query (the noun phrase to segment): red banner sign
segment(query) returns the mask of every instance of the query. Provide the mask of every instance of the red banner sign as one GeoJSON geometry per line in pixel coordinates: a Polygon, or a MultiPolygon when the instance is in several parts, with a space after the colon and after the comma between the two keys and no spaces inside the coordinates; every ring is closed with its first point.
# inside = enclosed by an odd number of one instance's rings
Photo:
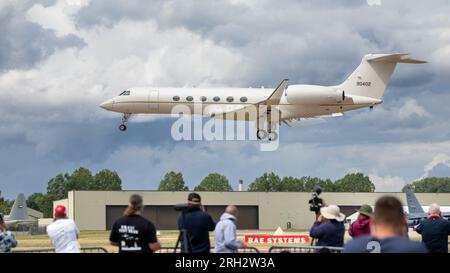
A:
{"type": "Polygon", "coordinates": [[[245,235],[245,242],[251,244],[301,244],[309,242],[310,239],[308,235],[245,235]]]}

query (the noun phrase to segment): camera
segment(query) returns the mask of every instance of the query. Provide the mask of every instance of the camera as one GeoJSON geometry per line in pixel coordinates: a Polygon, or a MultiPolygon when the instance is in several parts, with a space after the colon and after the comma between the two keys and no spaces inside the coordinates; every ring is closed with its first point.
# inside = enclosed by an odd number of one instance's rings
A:
{"type": "Polygon", "coordinates": [[[323,201],[322,198],[319,197],[322,192],[322,189],[318,186],[317,185],[314,189],[314,192],[312,193],[312,197],[310,198],[308,202],[310,205],[310,211],[314,212],[317,214],[319,214],[320,210],[321,209],[323,205],[323,201]]]}

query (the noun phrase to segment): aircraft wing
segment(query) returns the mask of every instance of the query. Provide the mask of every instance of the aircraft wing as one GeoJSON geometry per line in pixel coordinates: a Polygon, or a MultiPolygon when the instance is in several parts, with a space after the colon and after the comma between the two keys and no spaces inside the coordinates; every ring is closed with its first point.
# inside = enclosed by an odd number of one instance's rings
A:
{"type": "Polygon", "coordinates": [[[339,113],[334,113],[330,115],[323,115],[314,117],[302,118],[294,118],[282,120],[287,126],[292,127],[300,127],[304,126],[321,124],[326,122],[326,118],[335,117],[342,117],[344,113],[337,112],[339,113]]]}
{"type": "MultiPolygon", "coordinates": [[[[288,84],[288,79],[283,79],[268,98],[262,101],[258,102],[254,104],[242,106],[230,106],[230,109],[224,108],[216,108],[218,109],[211,108],[211,110],[207,110],[205,114],[207,114],[212,117],[223,118],[223,116],[229,113],[235,113],[239,114],[240,112],[245,113],[253,113],[261,105],[265,105],[270,106],[279,104],[283,94],[288,84]]],[[[259,116],[261,117],[265,115],[265,114],[259,116]]]]}
{"type": "Polygon", "coordinates": [[[273,105],[278,105],[280,102],[282,96],[288,84],[288,79],[285,79],[281,81],[281,82],[269,97],[269,98],[264,101],[259,102],[258,104],[273,105]]]}
{"type": "Polygon", "coordinates": [[[212,117],[219,117],[228,113],[237,112],[246,108],[248,106],[242,105],[226,105],[224,106],[213,105],[206,107],[204,111],[204,114],[209,116],[212,117]]]}

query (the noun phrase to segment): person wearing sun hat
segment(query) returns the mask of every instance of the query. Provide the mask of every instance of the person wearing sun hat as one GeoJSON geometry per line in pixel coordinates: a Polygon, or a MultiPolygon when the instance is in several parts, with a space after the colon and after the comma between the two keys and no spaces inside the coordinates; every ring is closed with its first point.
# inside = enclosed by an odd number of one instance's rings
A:
{"type": "Polygon", "coordinates": [[[325,246],[342,247],[344,243],[345,226],[343,222],[345,219],[345,215],[341,213],[339,207],[335,205],[328,205],[330,206],[320,208],[320,215],[317,220],[313,225],[310,231],[310,236],[318,240],[316,246],[325,246]]]}
{"type": "Polygon", "coordinates": [[[360,207],[361,208],[356,210],[359,214],[358,213],[358,218],[351,224],[349,230],[348,229],[349,234],[352,238],[356,238],[361,236],[370,235],[371,231],[370,226],[371,218],[373,211],[372,207],[369,205],[365,204],[360,207]]]}

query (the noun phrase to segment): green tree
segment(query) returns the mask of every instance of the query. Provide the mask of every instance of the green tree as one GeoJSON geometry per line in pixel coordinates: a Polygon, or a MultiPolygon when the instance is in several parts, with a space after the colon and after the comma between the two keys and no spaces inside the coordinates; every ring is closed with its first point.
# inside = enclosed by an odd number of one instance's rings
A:
{"type": "Polygon", "coordinates": [[[171,171],[171,172],[166,173],[164,177],[160,182],[158,189],[160,191],[187,191],[188,187],[186,186],[182,175],[181,172],[175,172],[171,171]]]}
{"type": "Polygon", "coordinates": [[[272,172],[270,173],[265,173],[261,176],[255,179],[249,186],[248,191],[255,192],[269,192],[280,191],[282,187],[281,186],[281,180],[279,176],[272,172]]]}
{"type": "Polygon", "coordinates": [[[364,176],[364,174],[362,173],[351,173],[353,174],[348,174],[346,175],[342,178],[336,181],[335,182],[335,191],[342,192],[374,192],[375,188],[374,184],[371,181],[368,176],[364,176]]]}
{"type": "Polygon", "coordinates": [[[7,200],[2,197],[0,197],[0,212],[4,214],[9,214],[10,211],[13,204],[13,201],[11,201],[7,200]]]}
{"type": "Polygon", "coordinates": [[[226,192],[231,191],[233,190],[230,184],[229,185],[229,180],[224,176],[220,174],[216,173],[210,173],[204,178],[198,186],[194,188],[194,191],[215,191],[226,192]]]}
{"type": "Polygon", "coordinates": [[[77,190],[95,190],[96,186],[94,184],[94,179],[90,170],[86,168],[82,167],[80,167],[80,168],[74,171],[67,179],[66,194],[68,191],[77,190]]]}
{"type": "Polygon", "coordinates": [[[34,209],[43,213],[45,218],[49,218],[53,217],[52,213],[53,207],[53,200],[50,195],[41,193],[34,193],[27,198],[27,206],[30,208],[34,209]]]}
{"type": "Polygon", "coordinates": [[[402,190],[404,192],[408,189],[414,189],[415,192],[432,193],[449,193],[450,191],[450,177],[428,177],[411,183],[404,186],[402,190]]]}
{"type": "Polygon", "coordinates": [[[92,190],[110,190],[108,191],[120,190],[122,189],[121,184],[122,183],[121,179],[118,174],[114,171],[108,170],[109,169],[105,169],[100,171],[93,177],[93,185],[89,188],[92,190]]]}
{"type": "Polygon", "coordinates": [[[68,173],[64,173],[66,174],[59,174],[55,177],[49,180],[47,188],[47,194],[52,198],[55,200],[66,198],[68,190],[67,186],[69,177],[70,177],[68,173]]]}
{"type": "Polygon", "coordinates": [[[81,166],[71,174],[66,173],[57,175],[53,178],[49,180],[46,194],[40,194],[38,193],[30,196],[29,206],[43,212],[46,217],[51,217],[52,213],[53,201],[54,201],[66,198],[69,191],[76,190],[121,190],[121,180],[116,172],[106,169],[100,171],[93,176],[90,170],[81,166]]]}
{"type": "Polygon", "coordinates": [[[281,182],[280,191],[289,192],[300,192],[304,191],[304,179],[302,178],[297,178],[290,176],[286,177],[281,178],[281,182]]]}
{"type": "Polygon", "coordinates": [[[304,181],[304,191],[307,192],[311,192],[315,190],[313,189],[317,186],[321,187],[322,190],[327,192],[331,192],[335,191],[335,184],[329,179],[322,179],[315,177],[311,177],[307,176],[309,177],[304,177],[300,178],[304,181]]]}

